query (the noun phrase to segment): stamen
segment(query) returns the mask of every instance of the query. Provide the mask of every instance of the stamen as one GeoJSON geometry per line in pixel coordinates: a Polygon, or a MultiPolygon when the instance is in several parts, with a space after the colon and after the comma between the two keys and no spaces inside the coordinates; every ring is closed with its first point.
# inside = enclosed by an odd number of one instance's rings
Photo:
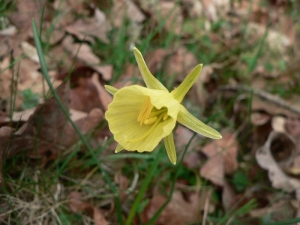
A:
{"type": "Polygon", "coordinates": [[[137,121],[141,123],[140,124],[141,126],[144,122],[144,121],[148,119],[152,109],[153,109],[154,106],[151,104],[151,100],[149,96],[147,96],[144,102],[141,110],[138,117],[137,121]]]}
{"type": "Polygon", "coordinates": [[[150,118],[144,121],[144,124],[147,125],[153,124],[157,119],[157,117],[154,117],[150,118]]]}
{"type": "Polygon", "coordinates": [[[159,117],[151,127],[145,134],[140,137],[136,139],[129,140],[126,142],[132,143],[137,142],[144,139],[145,138],[155,129],[162,119],[163,118],[163,114],[162,113],[159,117]]]}
{"type": "Polygon", "coordinates": [[[169,116],[166,112],[163,117],[164,122],[169,116]]]}
{"type": "Polygon", "coordinates": [[[162,113],[167,111],[167,109],[166,108],[162,108],[162,109],[156,111],[152,111],[150,115],[148,116],[151,118],[156,116],[162,113]]]}

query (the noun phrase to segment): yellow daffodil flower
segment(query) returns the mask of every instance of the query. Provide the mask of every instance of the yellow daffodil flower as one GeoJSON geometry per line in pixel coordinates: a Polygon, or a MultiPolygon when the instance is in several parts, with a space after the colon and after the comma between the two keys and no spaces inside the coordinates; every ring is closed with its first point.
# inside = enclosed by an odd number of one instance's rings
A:
{"type": "Polygon", "coordinates": [[[108,85],[105,86],[106,90],[114,96],[113,100],[109,105],[105,115],[108,122],[109,128],[118,144],[115,153],[119,152],[124,149],[129,151],[148,152],[153,151],[158,144],[163,139],[169,159],[174,164],[176,164],[176,152],[172,132],[176,125],[176,121],[194,131],[204,136],[215,139],[219,139],[222,137],[220,133],[212,128],[206,125],[191,114],[187,110],[181,103],[184,97],[191,87],[195,82],[200,74],[202,68],[201,64],[197,65],[177,88],[170,92],[151,74],[139,50],[134,48],[134,52],[139,68],[147,87],[135,85],[125,87],[118,90],[118,89],[108,85]]]}

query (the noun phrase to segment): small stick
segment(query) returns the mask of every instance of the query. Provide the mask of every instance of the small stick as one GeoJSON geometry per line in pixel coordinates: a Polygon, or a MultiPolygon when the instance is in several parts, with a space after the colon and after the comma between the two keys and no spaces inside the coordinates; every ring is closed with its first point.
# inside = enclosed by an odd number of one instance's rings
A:
{"type": "Polygon", "coordinates": [[[236,86],[226,85],[227,86],[222,86],[218,89],[221,91],[236,91],[253,92],[253,94],[265,100],[273,103],[288,110],[292,112],[300,115],[300,108],[292,105],[283,99],[277,96],[273,95],[269,93],[259,89],[255,89],[244,85],[240,85],[236,86]]]}

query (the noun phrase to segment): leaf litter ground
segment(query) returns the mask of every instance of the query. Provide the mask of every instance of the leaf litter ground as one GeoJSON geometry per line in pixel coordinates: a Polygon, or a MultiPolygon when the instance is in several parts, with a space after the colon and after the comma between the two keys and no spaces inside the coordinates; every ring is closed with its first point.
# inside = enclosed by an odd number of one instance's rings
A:
{"type": "Polygon", "coordinates": [[[178,4],[171,1],[100,1],[16,1],[5,2],[5,7],[0,9],[1,24],[0,29],[0,166],[2,170],[0,196],[0,221],[4,224],[119,224],[118,217],[126,219],[143,181],[147,178],[150,166],[157,153],[144,154],[126,153],[114,154],[115,144],[103,116],[112,97],[103,89],[106,83],[120,88],[129,85],[142,83],[131,49],[134,45],[139,46],[152,73],[168,87],[176,86],[183,81],[184,77],[197,63],[204,63],[202,74],[188,95],[185,105],[192,113],[223,133],[223,140],[213,141],[197,136],[183,126],[177,126],[175,140],[179,155],[187,150],[182,162],[175,167],[169,164],[166,156],[162,157],[134,218],[134,224],[147,224],[168,198],[175,181],[175,189],[169,202],[153,224],[269,224],[282,221],[288,224],[296,223],[295,218],[300,217],[299,198],[300,151],[299,66],[299,30],[297,10],[300,6],[297,1],[264,0],[238,1],[182,0],[178,4]],[[93,159],[51,95],[42,74],[33,37],[31,18],[37,20],[50,77],[64,106],[69,110],[72,119],[87,138],[101,164],[117,189],[118,197],[122,207],[119,216],[113,193],[93,159]],[[174,181],[175,171],[178,171],[178,179],[174,181]]]}

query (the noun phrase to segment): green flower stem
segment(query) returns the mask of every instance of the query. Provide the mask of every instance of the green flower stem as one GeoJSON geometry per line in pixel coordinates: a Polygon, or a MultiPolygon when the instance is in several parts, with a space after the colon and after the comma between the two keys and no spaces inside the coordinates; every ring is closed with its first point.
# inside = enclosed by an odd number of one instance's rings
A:
{"type": "Polygon", "coordinates": [[[162,152],[160,148],[151,167],[147,177],[146,178],[142,184],[141,188],[132,206],[127,219],[125,225],[131,225],[134,223],[132,223],[134,219],[135,215],[144,195],[151,180],[157,167],[158,163],[160,159],[161,153],[162,152]]]}
{"type": "Polygon", "coordinates": [[[165,208],[170,202],[172,199],[173,193],[175,189],[175,185],[178,177],[180,168],[185,155],[192,141],[195,137],[197,134],[198,133],[194,133],[192,137],[190,139],[188,143],[185,148],[183,153],[178,164],[176,165],[175,176],[174,176],[171,188],[170,195],[169,195],[167,200],[157,211],[154,215],[146,224],[146,225],[150,225],[154,224],[156,220],[157,220],[159,216],[165,208]]]}
{"type": "Polygon", "coordinates": [[[72,120],[70,117],[68,112],[62,103],[53,86],[50,79],[47,68],[42,48],[36,23],[34,19],[33,18],[32,22],[34,37],[35,42],[43,74],[45,78],[50,90],[61,109],[79,136],[81,140],[86,147],[97,164],[98,167],[102,175],[108,184],[112,192],[113,192],[116,204],[116,207],[118,215],[119,224],[123,224],[121,206],[116,189],[112,182],[103,168],[96,156],[95,153],[88,143],[86,139],[77,126],[72,120]]]}

